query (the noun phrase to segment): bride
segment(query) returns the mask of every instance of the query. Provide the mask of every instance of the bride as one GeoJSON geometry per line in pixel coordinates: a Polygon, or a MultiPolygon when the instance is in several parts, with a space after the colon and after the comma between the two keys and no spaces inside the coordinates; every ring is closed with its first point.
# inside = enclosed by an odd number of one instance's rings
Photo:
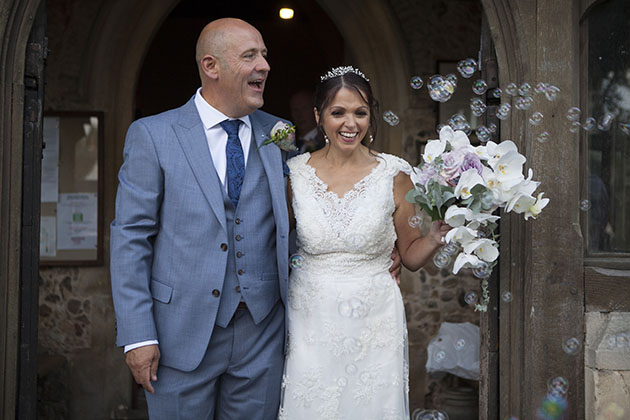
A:
{"type": "Polygon", "coordinates": [[[289,197],[291,224],[297,229],[298,255],[292,257],[294,267],[289,282],[288,341],[279,420],[322,420],[400,420],[409,418],[407,334],[403,302],[397,283],[389,274],[391,248],[396,244],[405,267],[416,271],[431,258],[449,227],[441,222],[433,222],[429,234],[423,237],[407,220],[415,214],[413,205],[405,201],[405,195],[412,187],[409,164],[397,156],[373,152],[369,147],[376,133],[377,103],[372,94],[368,79],[356,68],[339,66],[323,76],[315,91],[315,117],[327,144],[321,150],[296,156],[287,162],[290,169],[289,197]]]}

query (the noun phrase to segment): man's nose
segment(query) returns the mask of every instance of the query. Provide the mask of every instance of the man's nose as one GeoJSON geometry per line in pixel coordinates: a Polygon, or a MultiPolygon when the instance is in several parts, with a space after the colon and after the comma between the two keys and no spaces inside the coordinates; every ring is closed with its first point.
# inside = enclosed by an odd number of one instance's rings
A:
{"type": "Polygon", "coordinates": [[[267,60],[264,56],[260,56],[256,66],[256,71],[265,72],[269,72],[270,70],[270,66],[267,60]]]}

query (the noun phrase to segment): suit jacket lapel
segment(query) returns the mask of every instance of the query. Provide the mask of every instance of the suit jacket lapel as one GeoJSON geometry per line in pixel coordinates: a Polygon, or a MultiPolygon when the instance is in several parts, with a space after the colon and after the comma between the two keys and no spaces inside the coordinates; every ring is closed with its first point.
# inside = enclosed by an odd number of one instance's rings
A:
{"type": "Polygon", "coordinates": [[[176,134],[180,144],[204,195],[222,228],[227,232],[225,217],[225,211],[223,199],[222,187],[212,160],[203,126],[194,102],[194,97],[180,109],[180,117],[177,123],[173,125],[176,134]]]}
{"type": "Polygon", "coordinates": [[[263,121],[258,112],[255,112],[249,116],[252,123],[252,142],[251,147],[260,147],[259,152],[262,163],[266,174],[268,178],[270,190],[272,198],[273,208],[277,226],[282,226],[278,221],[288,220],[288,216],[286,204],[286,197],[284,189],[284,178],[282,162],[282,153],[278,146],[271,144],[261,147],[262,143],[269,137],[273,124],[263,121]]]}

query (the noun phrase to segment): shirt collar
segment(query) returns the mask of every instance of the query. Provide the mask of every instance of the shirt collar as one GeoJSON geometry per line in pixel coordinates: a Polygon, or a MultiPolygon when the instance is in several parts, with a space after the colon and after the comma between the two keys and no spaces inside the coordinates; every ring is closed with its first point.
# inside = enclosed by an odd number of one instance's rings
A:
{"type": "MultiPolygon", "coordinates": [[[[230,118],[209,104],[201,95],[201,88],[199,88],[196,93],[194,100],[197,109],[202,122],[206,131],[214,127],[223,121],[230,118]]],[[[247,115],[238,119],[248,126],[247,127],[251,129],[251,124],[249,116],[247,115]]]]}

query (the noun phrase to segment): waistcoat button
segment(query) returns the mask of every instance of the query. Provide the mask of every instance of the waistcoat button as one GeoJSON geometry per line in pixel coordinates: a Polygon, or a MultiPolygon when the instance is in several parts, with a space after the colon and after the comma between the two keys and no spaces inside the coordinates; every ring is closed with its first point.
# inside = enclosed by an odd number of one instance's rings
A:
{"type": "Polygon", "coordinates": [[[212,292],[212,295],[216,297],[219,297],[220,295],[220,291],[218,289],[214,289],[212,292]]]}
{"type": "Polygon", "coordinates": [[[243,254],[243,253],[239,251],[239,252],[236,253],[236,257],[239,258],[241,258],[243,254]]]}
{"type": "Polygon", "coordinates": [[[235,291],[238,293],[240,293],[241,289],[240,286],[237,285],[235,288],[235,291]]]}
{"type": "Polygon", "coordinates": [[[240,275],[242,275],[244,272],[244,270],[240,269],[239,269],[237,273],[240,275]]]}
{"type": "Polygon", "coordinates": [[[221,250],[223,251],[227,251],[228,247],[229,246],[225,243],[222,243],[220,246],[221,250]]]}
{"type": "Polygon", "coordinates": [[[241,222],[242,221],[238,218],[236,218],[235,221],[236,224],[240,224],[241,222]]]}
{"type": "Polygon", "coordinates": [[[235,239],[238,241],[240,241],[242,238],[242,236],[240,235],[236,235],[235,239]]]}

